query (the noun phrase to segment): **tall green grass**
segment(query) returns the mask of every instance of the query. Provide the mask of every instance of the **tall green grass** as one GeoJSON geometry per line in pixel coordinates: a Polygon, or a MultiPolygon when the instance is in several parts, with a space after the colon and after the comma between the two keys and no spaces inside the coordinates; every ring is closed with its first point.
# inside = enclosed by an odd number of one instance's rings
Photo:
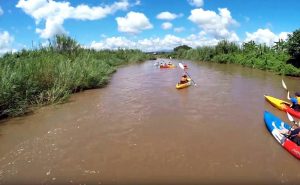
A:
{"type": "Polygon", "coordinates": [[[6,54],[0,58],[0,117],[16,116],[24,114],[30,111],[32,107],[63,102],[67,100],[71,93],[93,88],[97,88],[105,86],[109,81],[111,76],[116,70],[118,66],[131,63],[136,63],[144,61],[150,58],[150,56],[137,50],[123,50],[111,51],[109,50],[97,51],[90,49],[84,49],[79,46],[77,42],[68,37],[62,36],[57,36],[55,41],[47,47],[31,50],[23,50],[16,53],[6,54]]]}

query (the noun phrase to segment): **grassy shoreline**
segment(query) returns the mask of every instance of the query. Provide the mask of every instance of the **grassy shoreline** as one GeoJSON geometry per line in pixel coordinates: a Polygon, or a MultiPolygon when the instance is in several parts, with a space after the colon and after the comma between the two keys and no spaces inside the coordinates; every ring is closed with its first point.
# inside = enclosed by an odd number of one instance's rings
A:
{"type": "Polygon", "coordinates": [[[277,47],[269,47],[265,45],[258,45],[251,41],[240,46],[231,42],[225,41],[221,41],[215,46],[207,47],[209,46],[199,47],[194,49],[182,47],[182,49],[174,50],[174,52],[165,55],[165,57],[170,57],[178,59],[184,59],[191,60],[197,62],[204,62],[226,63],[239,64],[246,67],[254,68],[262,70],[274,72],[280,75],[294,76],[299,77],[300,75],[300,69],[291,64],[292,59],[290,55],[283,48],[277,47]]]}
{"type": "Polygon", "coordinates": [[[49,46],[34,50],[25,50],[15,53],[6,54],[0,58],[0,118],[19,116],[31,111],[33,107],[41,106],[65,102],[69,98],[70,94],[89,89],[100,88],[108,84],[111,77],[118,67],[123,65],[142,62],[151,58],[151,56],[140,51],[136,50],[120,50],[114,51],[106,50],[98,51],[90,49],[86,49],[72,46],[79,46],[75,43],[66,48],[61,49],[57,46],[49,46]]]}

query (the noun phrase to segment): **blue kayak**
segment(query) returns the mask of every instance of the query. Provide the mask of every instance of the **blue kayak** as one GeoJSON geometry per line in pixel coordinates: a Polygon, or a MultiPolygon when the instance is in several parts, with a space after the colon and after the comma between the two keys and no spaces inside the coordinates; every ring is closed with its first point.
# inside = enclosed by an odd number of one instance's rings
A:
{"type": "Polygon", "coordinates": [[[300,146],[299,146],[295,143],[282,134],[281,133],[282,131],[291,129],[291,126],[288,124],[282,121],[282,120],[271,113],[267,111],[265,111],[264,114],[264,120],[267,127],[269,131],[280,144],[280,145],[288,151],[295,157],[299,159],[300,159],[300,146]]]}

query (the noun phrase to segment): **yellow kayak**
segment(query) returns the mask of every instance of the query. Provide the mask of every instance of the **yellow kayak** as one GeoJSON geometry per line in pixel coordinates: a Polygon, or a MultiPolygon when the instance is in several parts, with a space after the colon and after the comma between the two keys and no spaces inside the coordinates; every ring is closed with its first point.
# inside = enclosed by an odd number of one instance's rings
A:
{"type": "Polygon", "coordinates": [[[278,108],[279,110],[286,111],[287,107],[287,105],[290,106],[290,103],[276,98],[271,96],[264,95],[267,101],[271,103],[274,107],[278,108]]]}
{"type": "Polygon", "coordinates": [[[177,83],[176,85],[176,89],[180,89],[185,88],[191,85],[191,79],[189,78],[187,78],[188,82],[183,84],[177,83]]]}
{"type": "Polygon", "coordinates": [[[266,100],[270,102],[272,105],[280,110],[287,112],[291,115],[295,117],[300,118],[300,112],[290,107],[291,105],[291,103],[275,98],[271,96],[267,96],[265,95],[266,100]]]}

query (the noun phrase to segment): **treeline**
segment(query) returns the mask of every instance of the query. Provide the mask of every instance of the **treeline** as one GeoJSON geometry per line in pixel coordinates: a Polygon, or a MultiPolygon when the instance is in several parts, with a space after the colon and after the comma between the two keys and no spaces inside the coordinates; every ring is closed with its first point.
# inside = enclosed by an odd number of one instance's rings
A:
{"type": "Polygon", "coordinates": [[[57,36],[54,40],[49,43],[49,46],[31,50],[23,50],[16,53],[10,53],[6,54],[0,58],[0,118],[11,116],[21,115],[31,110],[32,107],[43,105],[63,102],[68,99],[69,94],[87,89],[102,87],[107,84],[111,76],[116,70],[117,67],[124,64],[140,62],[147,60],[150,56],[138,50],[122,50],[112,51],[108,50],[98,51],[91,49],[82,48],[74,39],[64,36],[57,36]]]}
{"type": "Polygon", "coordinates": [[[279,74],[294,76],[300,76],[300,69],[298,68],[300,64],[299,60],[300,58],[300,30],[296,30],[291,34],[288,35],[287,41],[280,40],[274,43],[274,46],[270,47],[264,44],[258,44],[253,41],[246,42],[241,45],[231,42],[225,40],[221,41],[215,46],[207,47],[209,46],[200,47],[193,49],[185,45],[174,48],[174,52],[170,53],[167,57],[171,57],[181,59],[186,59],[198,61],[240,64],[247,67],[256,68],[263,70],[273,71],[279,74]]]}

